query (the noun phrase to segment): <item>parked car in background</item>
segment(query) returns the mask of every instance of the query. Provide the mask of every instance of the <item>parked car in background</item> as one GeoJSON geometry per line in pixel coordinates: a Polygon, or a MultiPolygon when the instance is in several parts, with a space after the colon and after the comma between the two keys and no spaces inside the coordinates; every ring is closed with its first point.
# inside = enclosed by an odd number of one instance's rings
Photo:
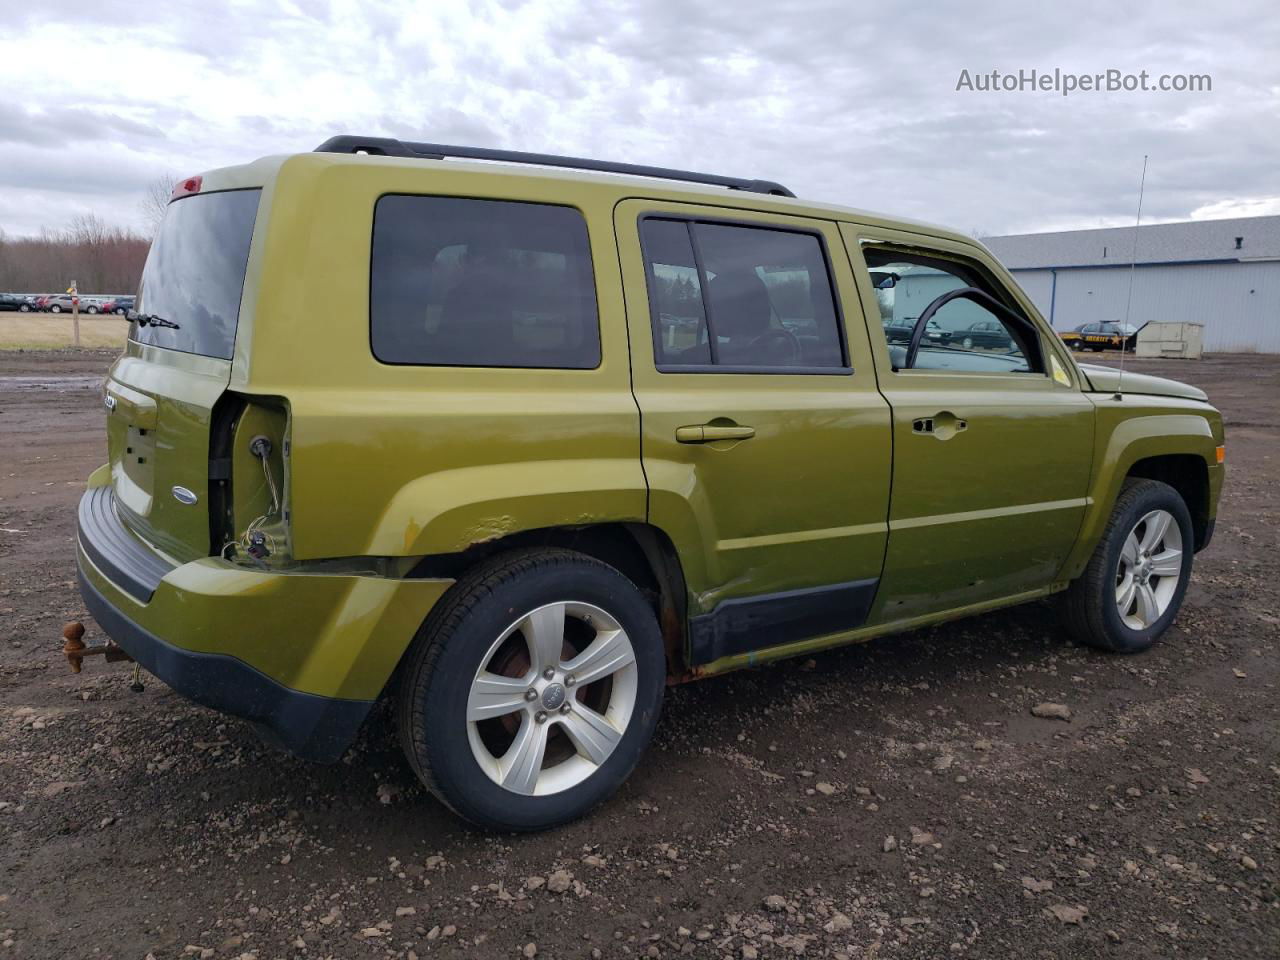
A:
{"type": "Polygon", "coordinates": [[[105,314],[125,315],[130,311],[134,309],[136,300],[135,296],[122,296],[106,300],[101,306],[101,312],[105,314]]]}
{"type": "Polygon", "coordinates": [[[995,349],[1012,349],[1013,342],[1004,326],[996,320],[983,320],[975,322],[965,329],[952,332],[952,345],[957,345],[966,349],[980,348],[995,349]]]}
{"type": "Polygon", "coordinates": [[[0,311],[10,311],[29,312],[33,309],[31,298],[27,295],[7,293],[0,293],[0,311]]]}
{"type": "MultiPolygon", "coordinates": [[[[904,322],[898,323],[887,319],[882,322],[887,340],[891,343],[909,343],[915,326],[916,317],[907,317],[904,322]]],[[[935,346],[951,344],[954,339],[955,335],[931,319],[926,324],[923,340],[935,346]]]]}
{"type": "Polygon", "coordinates": [[[73,307],[73,299],[70,295],[62,294],[54,294],[45,298],[42,310],[53,313],[71,312],[73,307]]]}
{"type": "Polygon", "coordinates": [[[1099,351],[1107,349],[1132,350],[1136,343],[1137,328],[1131,324],[1123,324],[1116,322],[1094,322],[1080,325],[1073,331],[1060,333],[1061,340],[1073,349],[1099,351]]]}

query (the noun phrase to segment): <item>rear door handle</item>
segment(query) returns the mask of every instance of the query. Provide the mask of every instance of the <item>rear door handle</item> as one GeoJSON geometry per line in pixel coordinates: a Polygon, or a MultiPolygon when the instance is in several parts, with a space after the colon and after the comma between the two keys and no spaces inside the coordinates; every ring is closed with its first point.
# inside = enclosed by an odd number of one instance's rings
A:
{"type": "Polygon", "coordinates": [[[685,426],[677,428],[675,432],[677,441],[681,443],[706,443],[723,440],[742,440],[751,438],[755,436],[755,429],[750,426],[705,424],[696,426],[685,426]]]}
{"type": "Polygon", "coordinates": [[[941,440],[947,440],[968,428],[967,420],[957,417],[949,411],[942,411],[932,417],[919,418],[912,421],[912,430],[914,434],[931,436],[941,440]]]}

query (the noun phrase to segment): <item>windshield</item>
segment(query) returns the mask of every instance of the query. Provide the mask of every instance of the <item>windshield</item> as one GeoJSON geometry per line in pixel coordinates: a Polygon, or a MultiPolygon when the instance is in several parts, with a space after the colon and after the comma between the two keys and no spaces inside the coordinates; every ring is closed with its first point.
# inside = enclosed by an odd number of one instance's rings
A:
{"type": "Polygon", "coordinates": [[[146,260],[136,306],[140,317],[131,325],[130,338],[137,342],[224,359],[231,359],[252,233],[261,190],[251,189],[192,195],[171,202],[146,260]]]}

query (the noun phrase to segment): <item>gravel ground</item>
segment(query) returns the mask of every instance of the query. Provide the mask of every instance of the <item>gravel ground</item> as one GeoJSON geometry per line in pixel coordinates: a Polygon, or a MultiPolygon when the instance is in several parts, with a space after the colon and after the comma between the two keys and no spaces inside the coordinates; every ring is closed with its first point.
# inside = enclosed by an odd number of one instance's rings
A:
{"type": "Polygon", "coordinates": [[[1139,658],[1108,657],[1070,645],[1059,633],[1052,605],[1039,604],[671,690],[653,748],[621,793],[588,820],[538,836],[485,835],[464,827],[418,787],[382,725],[372,724],[361,745],[336,766],[312,766],[271,752],[242,724],[186,703],[153,679],[142,696],[128,692],[126,667],[91,661],[73,676],[58,653],[62,622],[86,616],[73,585],[74,506],[88,472],[105,458],[102,419],[95,384],[109,353],[0,353],[0,867],[0,958],[637,957],[1151,958],[1280,957],[1280,442],[1280,358],[1239,356],[1192,362],[1132,362],[1132,368],[1181,378],[1205,387],[1227,417],[1229,474],[1214,544],[1199,558],[1182,617],[1158,647],[1139,658]],[[1045,701],[1069,707],[1068,721],[1031,714],[1045,701]]]}

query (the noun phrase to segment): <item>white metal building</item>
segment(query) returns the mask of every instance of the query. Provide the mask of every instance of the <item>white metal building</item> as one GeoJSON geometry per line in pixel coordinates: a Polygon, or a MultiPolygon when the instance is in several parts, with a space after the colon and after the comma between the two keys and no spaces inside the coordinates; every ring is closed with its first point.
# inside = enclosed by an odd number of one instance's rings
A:
{"type": "MultiPolygon", "coordinates": [[[[1205,352],[1280,352],[1280,216],[1142,225],[1138,230],[1130,322],[1138,327],[1149,321],[1202,322],[1205,352]]],[[[1055,329],[1068,330],[1092,321],[1123,321],[1134,253],[1134,227],[989,237],[983,241],[1011,272],[1055,329]]]]}

